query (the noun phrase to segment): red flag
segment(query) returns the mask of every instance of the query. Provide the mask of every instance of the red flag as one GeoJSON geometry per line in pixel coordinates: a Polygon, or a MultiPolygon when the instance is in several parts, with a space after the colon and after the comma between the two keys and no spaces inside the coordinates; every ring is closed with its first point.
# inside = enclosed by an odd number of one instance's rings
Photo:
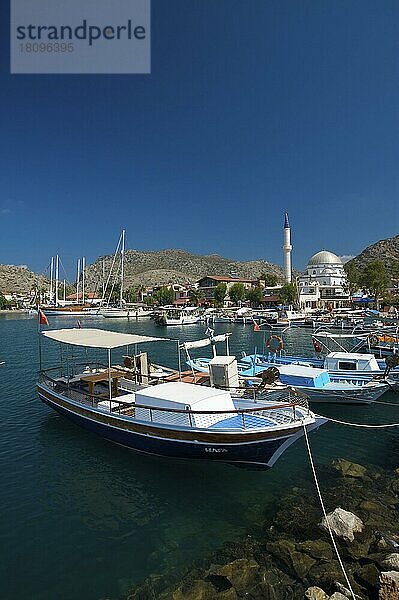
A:
{"type": "Polygon", "coordinates": [[[50,325],[46,316],[40,308],[38,308],[38,319],[39,325],[50,325]]]}
{"type": "Polygon", "coordinates": [[[315,352],[320,353],[322,350],[322,348],[319,342],[314,338],[312,338],[313,345],[315,350],[315,352]]]}
{"type": "Polygon", "coordinates": [[[258,323],[253,319],[254,326],[253,330],[254,332],[256,331],[260,331],[261,329],[258,323]]]}

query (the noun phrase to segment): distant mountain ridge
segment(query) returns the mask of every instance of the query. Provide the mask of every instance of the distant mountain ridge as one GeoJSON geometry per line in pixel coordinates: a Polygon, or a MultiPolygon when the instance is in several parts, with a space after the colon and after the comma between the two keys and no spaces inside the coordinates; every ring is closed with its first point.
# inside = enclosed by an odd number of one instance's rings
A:
{"type": "Polygon", "coordinates": [[[399,235],[389,238],[381,240],[367,247],[357,256],[347,263],[349,265],[353,265],[359,268],[363,268],[368,263],[372,261],[378,260],[382,261],[389,275],[393,276],[398,269],[399,265],[399,235]]]}
{"type": "MultiPolygon", "coordinates": [[[[207,255],[198,255],[179,249],[166,249],[158,251],[127,250],[125,258],[125,283],[126,287],[138,285],[150,286],[157,285],[164,285],[170,283],[178,283],[182,284],[193,283],[205,275],[211,275],[228,276],[234,273],[237,277],[252,278],[258,277],[264,272],[276,274],[279,278],[283,279],[283,272],[282,268],[265,260],[243,261],[232,260],[215,254],[207,255]]],[[[108,273],[112,263],[113,256],[100,257],[91,265],[87,267],[86,276],[87,285],[93,288],[97,282],[102,280],[103,261],[106,275],[108,273]]]]}
{"type": "Polygon", "coordinates": [[[32,272],[27,266],[5,265],[0,264],[0,293],[6,294],[11,293],[25,293],[30,291],[34,285],[44,286],[48,285],[48,280],[43,276],[32,272]]]}

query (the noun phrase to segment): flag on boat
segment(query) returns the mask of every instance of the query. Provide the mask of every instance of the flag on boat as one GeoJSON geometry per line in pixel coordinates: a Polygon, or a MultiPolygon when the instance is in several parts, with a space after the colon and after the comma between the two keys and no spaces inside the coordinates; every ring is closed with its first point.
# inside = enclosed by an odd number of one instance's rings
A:
{"type": "Polygon", "coordinates": [[[320,353],[322,350],[322,348],[319,342],[313,337],[312,336],[312,341],[314,348],[315,352],[320,353]]]}
{"type": "Polygon", "coordinates": [[[254,323],[253,331],[260,331],[261,329],[259,324],[253,319],[253,325],[254,323]]]}
{"type": "Polygon", "coordinates": [[[46,316],[40,308],[38,308],[38,319],[39,325],[50,325],[46,316]]]}

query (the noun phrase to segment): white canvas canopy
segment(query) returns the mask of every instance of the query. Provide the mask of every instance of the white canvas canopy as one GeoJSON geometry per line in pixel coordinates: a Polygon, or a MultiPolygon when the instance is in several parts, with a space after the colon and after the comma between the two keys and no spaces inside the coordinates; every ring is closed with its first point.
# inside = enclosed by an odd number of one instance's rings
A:
{"type": "Polygon", "coordinates": [[[101,348],[110,350],[119,347],[164,340],[169,341],[169,338],[161,338],[115,332],[93,328],[75,329],[63,329],[46,331],[42,332],[42,336],[65,344],[86,347],[101,348]]]}
{"type": "Polygon", "coordinates": [[[210,338],[207,338],[200,340],[188,342],[185,342],[180,345],[180,348],[187,350],[197,348],[205,347],[210,345],[216,342],[223,342],[227,340],[230,334],[219,334],[221,335],[214,336],[210,338]]]}

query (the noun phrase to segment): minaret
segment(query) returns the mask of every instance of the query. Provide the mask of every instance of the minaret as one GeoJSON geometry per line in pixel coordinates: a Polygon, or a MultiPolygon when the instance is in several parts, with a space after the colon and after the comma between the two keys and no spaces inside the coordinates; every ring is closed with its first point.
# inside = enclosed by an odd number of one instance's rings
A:
{"type": "Polygon", "coordinates": [[[284,242],[283,246],[284,256],[284,267],[285,277],[287,282],[291,283],[292,279],[291,258],[292,247],[291,242],[291,234],[289,221],[287,212],[285,212],[284,227],[284,242]]]}

